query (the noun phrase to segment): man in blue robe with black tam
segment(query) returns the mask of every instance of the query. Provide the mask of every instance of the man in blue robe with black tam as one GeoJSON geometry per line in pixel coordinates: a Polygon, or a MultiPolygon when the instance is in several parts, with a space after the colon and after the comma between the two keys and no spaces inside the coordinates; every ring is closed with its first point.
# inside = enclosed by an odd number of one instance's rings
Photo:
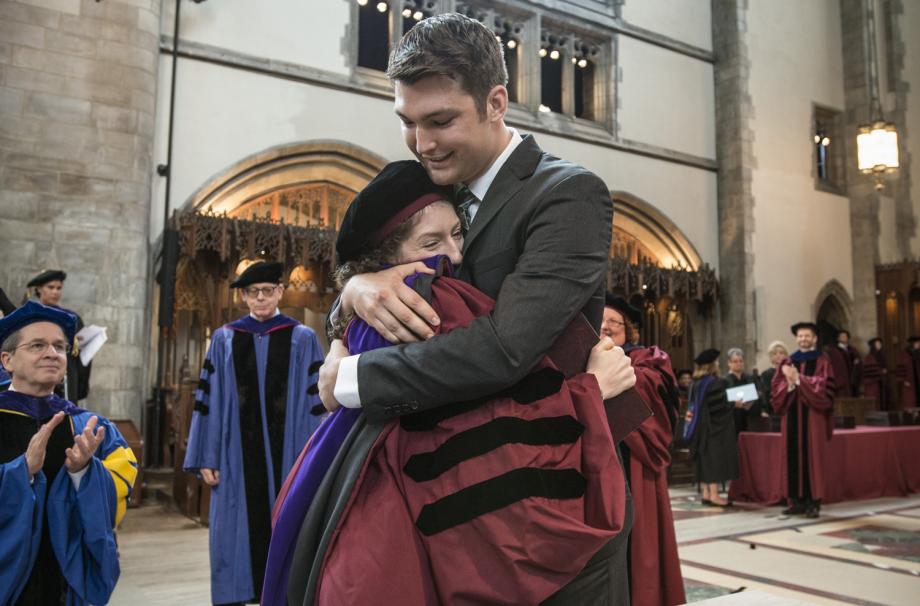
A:
{"type": "Polygon", "coordinates": [[[63,378],[76,321],[72,313],[30,301],[0,321],[0,361],[12,377],[8,390],[0,394],[0,606],[45,606],[53,604],[72,606],[107,603],[120,574],[114,530],[124,514],[137,472],[135,457],[113,423],[53,394],[53,390],[63,378]]]}
{"type": "Polygon", "coordinates": [[[284,479],[314,430],[319,426],[323,411],[316,384],[324,355],[314,331],[277,310],[284,290],[281,281],[283,266],[279,263],[257,262],[246,269],[230,287],[239,289],[251,313],[214,331],[202,371],[184,465],[184,470],[199,474],[211,488],[210,517],[211,599],[214,604],[238,604],[257,601],[261,592],[271,530],[271,510],[284,479]]]}

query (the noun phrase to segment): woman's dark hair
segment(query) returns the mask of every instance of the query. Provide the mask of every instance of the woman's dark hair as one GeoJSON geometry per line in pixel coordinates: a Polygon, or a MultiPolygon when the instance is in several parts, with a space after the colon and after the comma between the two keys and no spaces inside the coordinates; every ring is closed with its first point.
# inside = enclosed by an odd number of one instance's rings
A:
{"type": "Polygon", "coordinates": [[[450,78],[458,83],[463,90],[472,96],[480,116],[484,118],[486,111],[486,100],[490,91],[497,85],[506,85],[508,80],[502,46],[496,39],[495,34],[480,22],[458,13],[446,13],[423,20],[417,24],[403,36],[391,53],[386,74],[391,81],[411,85],[428,76],[439,75],[450,78]]]}

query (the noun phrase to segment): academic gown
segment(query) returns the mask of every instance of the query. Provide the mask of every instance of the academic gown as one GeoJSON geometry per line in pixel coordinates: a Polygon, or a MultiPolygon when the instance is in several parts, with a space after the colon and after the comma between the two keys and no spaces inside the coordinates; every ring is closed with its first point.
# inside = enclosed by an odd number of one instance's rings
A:
{"type": "Polygon", "coordinates": [[[99,415],[97,427],[105,427],[105,436],[76,489],[64,466],[65,450],[73,445],[73,436],[82,431],[93,414],[55,396],[36,398],[16,392],[0,392],[0,605],[46,606],[61,603],[71,606],[107,603],[120,573],[114,530],[124,515],[137,473],[137,463],[133,453],[114,425],[99,415]],[[59,410],[68,415],[52,433],[47,446],[43,468],[30,480],[24,454],[32,435],[59,410]]]}
{"type": "Polygon", "coordinates": [[[824,348],[824,352],[830,361],[830,365],[835,381],[835,396],[849,397],[853,395],[851,385],[851,374],[849,354],[841,349],[836,345],[830,345],[824,348]]]}
{"type": "MultiPolygon", "coordinates": [[[[736,437],[741,431],[748,431],[749,421],[753,418],[758,418],[763,410],[763,405],[760,398],[750,403],[751,407],[748,409],[734,407],[734,402],[731,402],[736,437]]],[[[753,375],[743,372],[740,378],[732,373],[728,373],[725,378],[727,388],[731,388],[749,384],[754,384],[756,389],[759,387],[758,382],[753,375]]]]}
{"type": "Polygon", "coordinates": [[[318,374],[324,355],[315,333],[292,318],[280,314],[263,323],[248,316],[219,328],[213,334],[199,382],[184,467],[186,471],[197,473],[203,468],[219,470],[220,483],[211,489],[209,524],[212,602],[217,604],[257,600],[261,589],[271,530],[271,509],[282,483],[310,436],[320,424],[322,408],[317,386],[318,374]]]}
{"type": "MultiPolygon", "coordinates": [[[[520,383],[490,398],[448,405],[381,424],[369,424],[359,409],[338,409],[317,433],[284,486],[284,501],[276,508],[272,552],[262,604],[399,604],[403,606],[498,603],[538,604],[581,573],[587,561],[624,528],[626,505],[625,483],[594,376],[582,374],[565,380],[549,359],[544,359],[520,383]]],[[[447,332],[491,311],[494,302],[468,284],[446,276],[430,281],[430,299],[442,322],[436,330],[447,332]]],[[[356,353],[388,344],[362,321],[355,319],[346,334],[349,351],[356,353]]]]}
{"type": "Polygon", "coordinates": [[[667,468],[671,460],[670,447],[679,408],[679,395],[670,360],[666,352],[654,347],[626,347],[636,373],[636,388],[654,415],[645,420],[636,431],[628,435],[620,446],[631,490],[635,515],[629,541],[629,560],[631,604],[635,606],[670,606],[685,603],[686,599],[683,585],[667,481],[667,468]]]}
{"type": "Polygon", "coordinates": [[[889,404],[888,380],[886,363],[879,353],[870,351],[866,356],[862,365],[863,377],[863,387],[865,397],[873,399],[876,403],[878,410],[889,410],[889,404]]]}
{"type": "Polygon", "coordinates": [[[896,376],[900,389],[900,409],[903,410],[917,407],[920,403],[920,350],[914,350],[909,347],[898,352],[896,371],[896,376]]]}
{"type": "Polygon", "coordinates": [[[825,469],[828,444],[833,434],[833,399],[835,380],[829,358],[817,351],[807,352],[796,351],[791,357],[784,360],[781,365],[795,365],[798,369],[801,383],[790,392],[785,374],[779,370],[773,377],[771,402],[776,413],[784,415],[782,422],[783,438],[787,446],[784,450],[781,465],[784,486],[789,500],[809,500],[820,501],[825,493],[825,469]]]}
{"type": "MultiPolygon", "coordinates": [[[[79,348],[74,337],[71,351],[67,357],[67,365],[65,381],[55,387],[55,394],[62,398],[66,398],[73,402],[77,402],[88,397],[91,368],[91,363],[84,366],[79,356],[79,348]],[[64,383],[66,383],[66,393],[65,395],[64,383]]],[[[84,326],[82,319],[77,313],[71,310],[57,306],[53,306],[72,315],[76,318],[75,334],[79,332],[84,326]]]]}
{"type": "Polygon", "coordinates": [[[697,481],[704,483],[715,483],[728,481],[738,477],[738,462],[737,439],[734,427],[733,403],[728,402],[726,394],[727,383],[724,379],[715,376],[696,379],[691,387],[690,408],[695,416],[690,425],[692,436],[690,448],[691,457],[695,462],[697,481]]]}

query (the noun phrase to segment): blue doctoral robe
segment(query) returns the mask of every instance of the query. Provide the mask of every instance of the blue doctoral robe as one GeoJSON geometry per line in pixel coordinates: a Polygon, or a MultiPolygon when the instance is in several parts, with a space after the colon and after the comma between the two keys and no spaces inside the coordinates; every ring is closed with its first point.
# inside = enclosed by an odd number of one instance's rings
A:
{"type": "Polygon", "coordinates": [[[82,431],[93,414],[53,395],[41,398],[8,391],[0,394],[0,493],[0,605],[6,606],[22,599],[30,603],[46,603],[49,598],[66,594],[65,604],[72,606],[107,603],[120,574],[114,530],[123,515],[136,475],[136,459],[116,427],[98,414],[98,427],[105,427],[105,437],[76,489],[63,464],[63,450],[73,445],[73,436],[82,431]],[[24,454],[30,437],[59,410],[69,416],[56,428],[50,439],[43,468],[30,480],[24,454]]]}
{"type": "Polygon", "coordinates": [[[261,590],[271,530],[271,510],[282,483],[310,436],[320,424],[322,407],[317,388],[318,372],[325,356],[315,333],[292,318],[280,314],[265,322],[259,322],[248,316],[224,326],[214,332],[201,374],[184,465],[186,471],[197,473],[203,468],[219,470],[220,483],[211,489],[210,523],[211,598],[215,604],[257,600],[261,590]]]}

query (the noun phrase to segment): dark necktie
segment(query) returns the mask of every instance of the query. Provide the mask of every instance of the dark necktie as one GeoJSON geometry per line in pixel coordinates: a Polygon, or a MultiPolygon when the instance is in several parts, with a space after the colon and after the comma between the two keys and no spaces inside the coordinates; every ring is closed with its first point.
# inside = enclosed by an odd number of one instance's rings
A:
{"type": "Polygon", "coordinates": [[[461,224],[464,234],[468,232],[472,219],[471,208],[472,204],[480,202],[478,198],[472,192],[467,186],[462,185],[457,188],[455,193],[457,202],[457,208],[459,212],[461,220],[461,224]]]}

